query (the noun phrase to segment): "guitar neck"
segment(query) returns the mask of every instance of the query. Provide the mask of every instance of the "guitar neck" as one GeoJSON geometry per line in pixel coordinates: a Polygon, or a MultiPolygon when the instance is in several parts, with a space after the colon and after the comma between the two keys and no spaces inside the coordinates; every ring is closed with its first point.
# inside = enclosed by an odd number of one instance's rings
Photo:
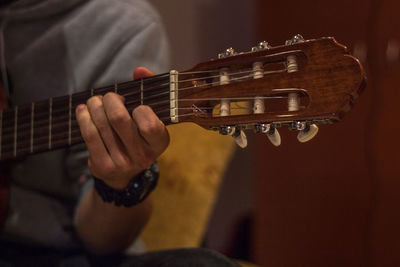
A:
{"type": "Polygon", "coordinates": [[[170,114],[170,74],[167,73],[147,78],[113,85],[60,97],[56,97],[20,106],[16,106],[12,109],[0,110],[0,161],[17,158],[31,154],[48,151],[65,147],[83,142],[75,115],[75,108],[80,104],[85,103],[91,97],[95,95],[103,95],[109,92],[115,92],[125,97],[125,105],[130,113],[136,107],[142,104],[150,106],[163,122],[167,125],[171,123],[170,114]]]}

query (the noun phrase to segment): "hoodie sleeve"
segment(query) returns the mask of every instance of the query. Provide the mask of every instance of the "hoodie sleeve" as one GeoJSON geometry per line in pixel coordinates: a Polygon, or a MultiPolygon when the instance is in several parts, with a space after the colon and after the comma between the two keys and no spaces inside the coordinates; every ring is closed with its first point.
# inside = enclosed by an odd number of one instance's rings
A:
{"type": "Polygon", "coordinates": [[[160,18],[156,12],[147,2],[139,0],[92,0],[77,12],[65,25],[65,33],[68,55],[67,67],[70,71],[70,76],[72,80],[71,87],[72,92],[85,89],[98,87],[131,80],[133,69],[139,66],[144,66],[157,73],[168,72],[169,64],[169,49],[167,37],[160,18]]]}

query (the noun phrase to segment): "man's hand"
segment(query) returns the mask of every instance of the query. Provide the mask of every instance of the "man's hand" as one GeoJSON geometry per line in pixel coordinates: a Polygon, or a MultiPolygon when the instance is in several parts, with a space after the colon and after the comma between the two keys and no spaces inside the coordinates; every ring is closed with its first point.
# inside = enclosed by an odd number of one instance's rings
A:
{"type": "MultiPolygon", "coordinates": [[[[156,159],[167,147],[169,143],[169,134],[163,123],[159,119],[149,106],[141,105],[134,109],[131,117],[124,105],[124,98],[114,93],[108,93],[103,96],[94,96],[89,99],[86,104],[79,105],[76,110],[76,115],[82,136],[87,146],[89,153],[88,165],[93,175],[101,179],[110,186],[116,189],[123,189],[132,178],[151,165],[156,159]]],[[[145,68],[141,67],[134,70],[134,79],[147,77],[155,74],[145,68]]]]}

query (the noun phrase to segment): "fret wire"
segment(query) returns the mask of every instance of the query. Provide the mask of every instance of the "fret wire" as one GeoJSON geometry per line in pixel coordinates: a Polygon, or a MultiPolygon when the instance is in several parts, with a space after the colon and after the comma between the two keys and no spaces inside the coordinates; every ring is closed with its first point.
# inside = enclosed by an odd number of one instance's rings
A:
{"type": "Polygon", "coordinates": [[[14,150],[13,154],[15,158],[17,155],[17,134],[18,118],[18,106],[15,106],[14,119],[14,150]]]}
{"type": "MultiPolygon", "coordinates": [[[[44,124],[45,125],[49,125],[49,133],[51,133],[51,139],[53,142],[54,136],[53,132],[55,128],[53,124],[54,105],[53,103],[52,108],[48,108],[50,109],[49,115],[50,121],[44,120],[40,120],[35,123],[33,123],[34,127],[34,129],[38,128],[38,127],[43,129],[44,124]]],[[[163,106],[168,107],[168,101],[167,99],[164,101],[153,101],[148,103],[148,105],[152,107],[154,110],[162,108],[163,106]]],[[[72,122],[76,122],[76,120],[72,118],[72,106],[71,109],[71,118],[69,114],[68,116],[68,127],[69,131],[72,130],[72,122]]],[[[131,108],[136,107],[139,105],[139,101],[135,100],[137,101],[127,102],[126,104],[127,108],[131,108]]],[[[32,119],[34,121],[36,117],[36,111],[32,119]]],[[[20,128],[24,128],[23,126],[28,124],[23,124],[18,126],[20,126],[20,128]]],[[[59,124],[61,128],[61,126],[63,124],[59,124]]],[[[61,116],[60,118],[58,118],[60,121],[61,116]]]]}
{"type": "Polygon", "coordinates": [[[114,85],[114,91],[117,95],[118,91],[118,85],[116,82],[114,85]]]}
{"type": "Polygon", "coordinates": [[[51,149],[51,141],[52,137],[51,139],[52,131],[52,110],[53,98],[50,98],[49,101],[49,131],[48,148],[51,149]]]}
{"type": "MultiPolygon", "coordinates": [[[[75,128],[71,128],[71,145],[73,141],[73,140],[77,140],[72,138],[72,137],[74,134],[78,134],[80,136],[77,138],[81,138],[80,135],[80,131],[78,127],[73,127],[75,128]]],[[[43,140],[47,139],[46,137],[42,137],[38,136],[40,137],[36,139],[37,141],[36,145],[34,146],[34,150],[37,151],[36,147],[41,146],[44,144],[43,140]]],[[[160,111],[154,111],[157,112],[155,113],[160,115],[164,113],[168,113],[169,109],[166,105],[165,108],[160,111]]],[[[54,140],[57,140],[57,137],[61,136],[64,134],[62,133],[58,134],[52,134],[54,140]]],[[[65,139],[62,139],[57,141],[58,143],[62,142],[61,143],[65,141],[65,139]]],[[[76,122],[76,120],[71,120],[74,122],[76,122]]],[[[21,151],[23,150],[19,150],[17,151],[21,151]]],[[[7,146],[6,147],[7,149],[7,146]]]]}
{"type": "MultiPolygon", "coordinates": [[[[37,151],[35,148],[36,147],[40,146],[47,149],[48,151],[47,137],[43,136],[41,137],[37,137],[36,140],[38,142],[35,142],[34,146],[35,153],[37,151]]],[[[72,131],[72,139],[71,144],[75,138],[76,141],[76,138],[81,138],[80,131],[78,127],[77,127],[73,130],[72,131]]],[[[61,139],[54,142],[53,143],[53,147],[54,149],[54,144],[58,142],[59,143],[65,143],[66,139],[61,139]]],[[[3,151],[5,154],[8,149],[6,148],[10,148],[10,146],[5,146],[3,150],[3,151]]],[[[23,147],[18,150],[19,151],[25,150],[23,147]]],[[[26,151],[27,149],[25,148],[26,151]]],[[[12,149],[11,150],[12,152],[12,149]]]]}
{"type": "Polygon", "coordinates": [[[94,94],[94,88],[91,88],[91,96],[95,95],[94,94]]]}
{"type": "Polygon", "coordinates": [[[71,125],[72,109],[72,95],[69,95],[69,113],[68,117],[69,115],[68,124],[68,144],[71,145],[71,125]]]}
{"type": "MultiPolygon", "coordinates": [[[[20,120],[22,124],[18,127],[18,117],[20,112],[22,116],[26,117],[29,112],[22,112],[17,111],[16,118],[14,125],[14,154],[16,155],[18,151],[35,151],[36,146],[35,143],[36,138],[34,137],[38,129],[45,129],[44,124],[45,120],[40,117],[46,116],[43,108],[39,108],[36,103],[32,103],[31,110],[30,126],[31,130],[31,138],[30,147],[24,146],[26,148],[21,150],[18,146],[18,133],[20,130],[25,131],[24,129],[29,129],[29,120],[20,120]]],[[[53,118],[54,112],[61,113],[65,108],[56,105],[52,98],[49,101],[49,111],[48,132],[49,136],[48,141],[48,149],[52,149],[52,144],[55,140],[53,136],[53,132],[55,129],[53,126],[53,118]]],[[[147,90],[144,89],[144,83],[150,80],[142,79],[139,81],[126,83],[123,85],[124,89],[132,91],[132,86],[139,87],[140,85],[140,93],[136,91],[136,95],[141,95],[140,103],[143,103],[145,99],[144,93],[150,92],[155,90],[158,91],[162,89],[160,85],[152,87],[147,90]]],[[[75,125],[73,125],[74,120],[72,116],[72,95],[70,101],[68,108],[68,143],[71,144],[76,140],[73,136],[75,125]]],[[[80,95],[77,92],[77,97],[84,101],[88,99],[87,94],[80,95]]],[[[4,141],[4,123],[2,123],[0,135],[4,141]]],[[[152,79],[152,81],[158,83],[162,82],[162,79],[152,79]]],[[[5,151],[4,147],[0,147],[0,153],[5,151]]],[[[41,135],[39,130],[38,137],[43,135],[43,130],[41,135]]],[[[118,84],[114,87],[118,90],[119,85],[118,84]]],[[[0,144],[5,144],[5,143],[0,140],[0,144]]],[[[149,100],[154,97],[148,96],[149,100]]],[[[94,93],[94,89],[92,89],[92,94],[94,93]]],[[[107,87],[107,91],[111,90],[107,87]]],[[[59,118],[57,114],[57,121],[59,118]]],[[[2,116],[4,119],[4,113],[2,116]]],[[[43,104],[40,105],[44,107],[43,104]]]]}
{"type": "Polygon", "coordinates": [[[36,103],[32,102],[31,107],[31,124],[30,141],[30,152],[33,153],[33,148],[34,132],[34,118],[35,104],[36,103]]]}

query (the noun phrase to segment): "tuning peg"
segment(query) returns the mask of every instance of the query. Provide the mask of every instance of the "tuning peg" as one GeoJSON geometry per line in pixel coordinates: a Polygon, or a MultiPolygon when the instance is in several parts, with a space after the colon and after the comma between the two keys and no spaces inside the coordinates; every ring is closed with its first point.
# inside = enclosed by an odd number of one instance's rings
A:
{"type": "Polygon", "coordinates": [[[222,53],[220,53],[218,54],[218,58],[224,58],[235,55],[235,50],[231,47],[227,49],[226,50],[226,51],[222,53]]]}
{"type": "Polygon", "coordinates": [[[221,128],[220,126],[219,133],[222,135],[228,135],[232,134],[233,130],[231,126],[222,126],[221,128]]]}
{"type": "Polygon", "coordinates": [[[257,45],[258,46],[252,47],[251,51],[254,52],[262,50],[269,49],[271,46],[267,43],[269,42],[263,41],[261,42],[257,45]]]}
{"type": "Polygon", "coordinates": [[[255,128],[256,132],[260,133],[265,133],[270,141],[274,146],[280,146],[281,144],[281,137],[278,131],[273,125],[269,124],[258,124],[260,125],[255,125],[255,128]]]}
{"type": "Polygon", "coordinates": [[[293,39],[287,40],[286,39],[285,45],[289,45],[303,42],[305,41],[302,35],[298,34],[295,35],[291,38],[293,39]]]}
{"type": "Polygon", "coordinates": [[[299,142],[304,143],[309,141],[315,137],[318,132],[319,129],[317,125],[315,124],[306,124],[300,123],[304,125],[300,130],[299,128],[299,134],[298,132],[297,138],[299,142]]]}
{"type": "Polygon", "coordinates": [[[233,137],[237,145],[242,148],[246,148],[248,143],[247,140],[247,138],[243,130],[237,127],[236,127],[233,133],[232,132],[232,137],[233,137]]]}
{"type": "Polygon", "coordinates": [[[275,127],[271,132],[267,133],[267,136],[271,143],[275,146],[276,146],[276,147],[281,145],[281,137],[277,129],[275,127]]]}

